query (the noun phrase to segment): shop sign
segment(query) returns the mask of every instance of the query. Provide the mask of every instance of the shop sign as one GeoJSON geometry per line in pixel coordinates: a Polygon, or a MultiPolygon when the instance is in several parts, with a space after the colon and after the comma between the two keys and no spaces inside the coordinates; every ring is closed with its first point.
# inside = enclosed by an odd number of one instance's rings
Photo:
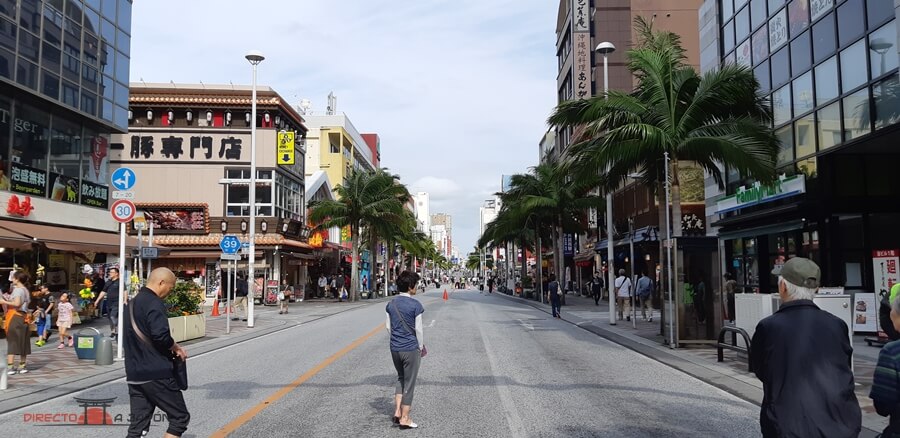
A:
{"type": "Polygon", "coordinates": [[[877,250],[873,251],[873,258],[874,276],[876,293],[880,296],[887,296],[894,284],[900,282],[900,250],[877,250]]]}
{"type": "Polygon", "coordinates": [[[563,256],[574,256],[574,247],[575,249],[574,235],[566,232],[563,236],[563,256]]]}
{"type": "Polygon", "coordinates": [[[79,183],[77,179],[50,172],[52,183],[50,197],[52,200],[78,204],[79,187],[79,183]]]}
{"type": "Polygon", "coordinates": [[[87,206],[96,207],[105,209],[108,208],[108,200],[109,190],[108,186],[94,183],[86,180],[81,180],[81,204],[87,206]]]}
{"type": "Polygon", "coordinates": [[[805,176],[802,174],[789,177],[782,175],[773,183],[764,185],[756,181],[750,188],[740,187],[736,194],[723,198],[717,202],[717,214],[722,214],[743,208],[805,193],[805,176]]]}
{"type": "Polygon", "coordinates": [[[811,20],[815,20],[821,16],[825,13],[833,6],[834,0],[811,0],[810,3],[811,20]]]}
{"type": "Polygon", "coordinates": [[[877,311],[878,307],[875,293],[855,293],[853,299],[853,332],[874,332],[878,331],[877,320],[877,311]]]}
{"type": "Polygon", "coordinates": [[[133,135],[127,140],[128,146],[127,156],[120,157],[124,160],[130,159],[134,161],[144,160],[169,161],[175,163],[184,163],[214,161],[240,161],[245,140],[249,142],[249,138],[245,136],[223,135],[199,135],[193,136],[156,134],[158,135],[133,135]]]}
{"type": "Polygon", "coordinates": [[[34,208],[31,203],[31,199],[29,196],[25,196],[21,201],[16,195],[11,195],[8,201],[7,208],[7,213],[13,216],[27,217],[34,208]]]}
{"type": "Polygon", "coordinates": [[[295,162],[295,133],[292,131],[282,131],[277,133],[277,165],[293,165],[295,162]]]}
{"type": "Polygon", "coordinates": [[[315,248],[319,248],[323,247],[324,243],[328,238],[328,230],[316,230],[310,237],[308,242],[311,246],[315,248]]]}
{"type": "Polygon", "coordinates": [[[48,258],[49,260],[49,268],[65,268],[65,254],[50,254],[48,258]]]}
{"type": "Polygon", "coordinates": [[[576,32],[574,35],[574,73],[575,82],[574,87],[574,92],[577,99],[586,99],[592,96],[592,84],[590,75],[591,63],[590,32],[576,32]]]}
{"type": "Polygon", "coordinates": [[[786,43],[788,39],[788,23],[787,19],[786,8],[784,8],[771,19],[769,21],[769,32],[770,52],[773,52],[782,45],[786,43]]]}
{"type": "Polygon", "coordinates": [[[209,232],[208,227],[208,215],[206,205],[182,206],[174,206],[144,205],[138,204],[137,207],[147,221],[152,222],[155,232],[161,234],[206,234],[209,232]]]}
{"type": "Polygon", "coordinates": [[[12,191],[39,197],[46,196],[47,175],[46,171],[30,167],[17,162],[11,162],[10,188],[12,191]]]}
{"type": "Polygon", "coordinates": [[[348,248],[352,247],[352,238],[350,224],[340,228],[340,243],[342,247],[348,248]]]}

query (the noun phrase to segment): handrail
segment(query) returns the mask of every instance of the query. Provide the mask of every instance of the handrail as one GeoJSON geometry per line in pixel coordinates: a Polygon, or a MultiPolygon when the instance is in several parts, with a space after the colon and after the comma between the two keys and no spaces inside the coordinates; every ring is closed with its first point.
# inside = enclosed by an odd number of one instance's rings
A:
{"type": "Polygon", "coordinates": [[[747,332],[742,328],[730,326],[725,326],[720,331],[717,341],[717,362],[724,362],[723,349],[728,349],[733,351],[746,353],[748,357],[748,368],[752,373],[752,368],[749,360],[751,340],[747,332]],[[738,333],[744,339],[746,347],[737,346],[737,337],[738,333]],[[724,337],[727,332],[732,333],[732,344],[725,343],[724,337]]]}

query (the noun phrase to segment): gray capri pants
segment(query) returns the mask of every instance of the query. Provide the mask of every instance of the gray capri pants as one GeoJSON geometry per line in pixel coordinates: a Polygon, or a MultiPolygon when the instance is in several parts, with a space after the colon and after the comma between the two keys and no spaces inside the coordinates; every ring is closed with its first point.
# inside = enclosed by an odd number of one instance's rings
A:
{"type": "Polygon", "coordinates": [[[392,351],[391,353],[394,365],[398,375],[398,381],[396,388],[395,394],[402,395],[401,405],[410,405],[413,399],[416,380],[421,359],[421,354],[419,350],[398,352],[392,351]]]}

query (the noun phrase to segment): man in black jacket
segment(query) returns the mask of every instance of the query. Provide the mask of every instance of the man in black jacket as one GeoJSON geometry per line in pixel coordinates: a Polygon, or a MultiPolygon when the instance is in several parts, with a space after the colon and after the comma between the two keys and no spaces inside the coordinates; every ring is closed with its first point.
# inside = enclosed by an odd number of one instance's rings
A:
{"type": "Polygon", "coordinates": [[[750,356],[751,368],[764,385],[764,396],[761,407],[760,423],[763,437],[811,437],[856,438],[861,431],[861,410],[854,391],[854,377],[851,367],[852,351],[847,323],[837,317],[818,308],[813,302],[821,275],[819,267],[809,259],[795,257],[773,272],[778,278],[778,289],[783,304],[775,314],[764,319],[758,324],[751,343],[750,356]]]}
{"type": "Polygon", "coordinates": [[[166,308],[163,300],[171,291],[176,281],[173,272],[166,268],[157,268],[151,272],[146,285],[128,304],[124,317],[124,338],[126,379],[129,391],[131,410],[131,421],[127,437],[140,437],[149,427],[151,419],[157,407],[166,413],[169,423],[165,437],[180,437],[187,428],[190,418],[182,393],[176,380],[172,356],[176,356],[182,361],[187,359],[187,352],[173,340],[170,334],[166,308]],[[134,317],[134,323],[148,342],[143,342],[136,333],[131,320],[132,313],[134,317]]]}

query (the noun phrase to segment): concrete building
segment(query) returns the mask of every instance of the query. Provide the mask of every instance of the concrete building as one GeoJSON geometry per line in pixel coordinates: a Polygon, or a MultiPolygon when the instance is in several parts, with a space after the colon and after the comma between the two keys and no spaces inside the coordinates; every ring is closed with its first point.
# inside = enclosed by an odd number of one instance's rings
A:
{"type": "Polygon", "coordinates": [[[443,254],[449,259],[451,256],[450,249],[453,245],[452,222],[452,216],[448,214],[444,213],[437,213],[432,215],[431,216],[431,225],[442,225],[446,230],[448,243],[444,248],[443,254]]]}
{"type": "Polygon", "coordinates": [[[430,235],[433,242],[434,242],[438,252],[449,260],[452,257],[450,239],[448,230],[446,226],[442,224],[435,224],[430,227],[430,235]]]}
{"type": "Polygon", "coordinates": [[[307,136],[307,174],[320,170],[325,171],[332,186],[342,184],[352,169],[371,171],[377,168],[376,162],[380,153],[376,150],[381,144],[376,142],[376,148],[371,148],[346,115],[342,113],[321,115],[305,114],[304,119],[309,129],[307,136]]]}
{"type": "MultiPolygon", "coordinates": [[[[82,264],[93,264],[98,268],[118,258],[118,225],[109,214],[109,169],[110,135],[127,131],[132,0],[101,2],[74,0],[66,2],[33,0],[23,1],[10,0],[0,3],[0,128],[0,203],[5,206],[0,215],[0,274],[5,280],[7,271],[17,264],[34,275],[38,263],[47,268],[43,280],[54,290],[65,288],[78,290],[82,264]],[[24,260],[22,250],[31,252],[24,260]]],[[[137,242],[133,239],[128,239],[129,246],[137,242]]]]}
{"type": "Polygon", "coordinates": [[[413,197],[415,204],[415,214],[418,225],[418,229],[424,233],[429,233],[431,228],[430,201],[430,196],[428,192],[417,192],[413,197]]]}
{"type": "MultiPolygon", "coordinates": [[[[634,46],[637,39],[633,29],[634,18],[641,17],[653,22],[653,29],[671,31],[680,36],[690,65],[699,66],[698,10],[703,0],[560,0],[557,19],[558,103],[573,99],[585,99],[603,93],[603,57],[595,52],[596,45],[605,41],[613,43],[617,50],[608,56],[609,90],[631,91],[636,82],[626,64],[627,51],[634,46]]],[[[645,268],[651,273],[656,272],[659,261],[659,202],[648,187],[629,181],[613,194],[613,217],[614,229],[611,233],[615,240],[614,267],[639,270],[645,268]],[[633,261],[627,250],[632,237],[637,243],[636,254],[633,261]]],[[[589,278],[596,269],[605,268],[607,242],[604,229],[606,222],[602,216],[590,221],[596,228],[582,236],[565,236],[564,254],[566,268],[575,268],[572,280],[589,278]]],[[[539,152],[542,161],[558,158],[570,145],[574,132],[568,129],[556,132],[548,132],[541,140],[539,152]]],[[[687,200],[682,204],[685,214],[702,213],[703,207],[702,195],[692,203],[687,200]]]]}
{"type": "MultiPolygon", "coordinates": [[[[257,126],[256,245],[258,253],[256,271],[266,282],[286,280],[299,287],[306,284],[306,270],[312,251],[306,239],[305,149],[303,139],[307,132],[303,119],[278,93],[266,86],[258,87],[256,121],[251,121],[251,91],[250,86],[141,83],[131,83],[129,130],[127,134],[113,134],[110,161],[112,168],[130,167],[137,181],[134,199],[139,215],[156,224],[154,243],[171,248],[171,252],[153,265],[169,267],[181,278],[202,278],[210,296],[218,288],[219,242],[224,234],[235,234],[246,241],[248,235],[251,123],[257,126]],[[287,149],[277,140],[280,132],[294,132],[294,144],[287,149]]],[[[248,268],[244,262],[238,265],[239,270],[248,268]]]]}
{"type": "Polygon", "coordinates": [[[718,68],[722,63],[737,63],[752,68],[773,106],[775,132],[783,145],[778,161],[780,180],[766,186],[726,170],[726,187],[724,192],[707,179],[705,216],[710,235],[718,236],[721,270],[732,272],[743,292],[776,293],[776,277],[769,272],[794,256],[810,257],[822,267],[822,286],[839,286],[850,292],[881,292],[897,280],[888,268],[896,263],[900,240],[900,187],[895,176],[900,164],[900,124],[898,45],[896,2],[873,0],[818,0],[812,1],[706,0],[701,10],[699,27],[702,45],[701,68],[705,71],[718,68]]]}

